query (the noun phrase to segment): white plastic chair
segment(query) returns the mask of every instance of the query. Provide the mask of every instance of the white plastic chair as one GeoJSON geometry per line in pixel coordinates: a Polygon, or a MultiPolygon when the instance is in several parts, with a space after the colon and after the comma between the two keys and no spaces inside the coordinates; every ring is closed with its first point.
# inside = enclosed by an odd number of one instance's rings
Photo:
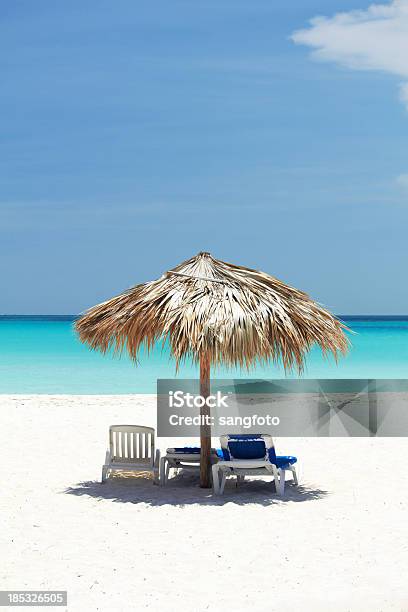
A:
{"type": "Polygon", "coordinates": [[[150,472],[153,476],[154,483],[158,483],[160,456],[160,452],[158,448],[155,452],[155,431],[153,428],[133,425],[112,425],[109,429],[109,448],[106,453],[105,463],[102,468],[102,483],[105,483],[111,472],[150,472]]]}

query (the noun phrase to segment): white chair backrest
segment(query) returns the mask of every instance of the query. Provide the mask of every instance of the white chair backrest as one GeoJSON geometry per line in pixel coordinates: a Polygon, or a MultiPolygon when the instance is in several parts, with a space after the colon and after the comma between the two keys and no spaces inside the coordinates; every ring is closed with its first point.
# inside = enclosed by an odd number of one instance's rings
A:
{"type": "Polygon", "coordinates": [[[111,457],[111,461],[129,463],[134,462],[153,463],[155,452],[155,442],[154,437],[155,431],[153,428],[133,425],[112,425],[109,429],[109,444],[111,457]]]}
{"type": "Polygon", "coordinates": [[[245,459],[247,460],[252,458],[257,459],[261,456],[270,461],[274,461],[276,457],[274,449],[273,437],[268,434],[229,434],[220,437],[220,443],[223,450],[224,457],[228,457],[234,459],[245,459]]]}

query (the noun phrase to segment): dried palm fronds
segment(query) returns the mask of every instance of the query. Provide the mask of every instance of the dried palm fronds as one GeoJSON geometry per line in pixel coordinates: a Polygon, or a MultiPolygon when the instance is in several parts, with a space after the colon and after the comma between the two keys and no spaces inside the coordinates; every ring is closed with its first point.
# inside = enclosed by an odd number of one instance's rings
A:
{"type": "Polygon", "coordinates": [[[105,352],[112,348],[118,351],[126,349],[132,359],[137,360],[139,349],[145,344],[150,350],[158,340],[168,341],[177,363],[189,357],[197,363],[204,354],[211,364],[222,364],[251,367],[256,361],[281,363],[287,371],[295,367],[301,372],[304,366],[304,357],[314,344],[319,345],[324,354],[332,353],[337,360],[338,354],[347,352],[348,342],[344,334],[345,326],[306,294],[265,273],[217,260],[207,253],[200,253],[165,273],[157,280],[135,286],[122,294],[92,308],[75,323],[81,340],[93,348],[105,352]]]}

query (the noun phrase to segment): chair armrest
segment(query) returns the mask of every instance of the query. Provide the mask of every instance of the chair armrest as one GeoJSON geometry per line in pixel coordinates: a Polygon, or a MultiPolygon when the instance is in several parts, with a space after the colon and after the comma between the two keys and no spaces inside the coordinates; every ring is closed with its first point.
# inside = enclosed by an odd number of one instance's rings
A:
{"type": "Polygon", "coordinates": [[[154,467],[158,469],[159,468],[160,460],[160,449],[156,449],[154,461],[154,467]]]}
{"type": "Polygon", "coordinates": [[[111,457],[109,448],[106,452],[105,461],[105,465],[110,464],[111,462],[111,457]]]}

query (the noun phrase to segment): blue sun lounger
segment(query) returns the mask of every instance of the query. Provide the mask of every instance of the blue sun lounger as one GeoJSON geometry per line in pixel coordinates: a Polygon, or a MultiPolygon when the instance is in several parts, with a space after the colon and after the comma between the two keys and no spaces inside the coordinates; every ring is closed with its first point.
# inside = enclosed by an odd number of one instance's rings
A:
{"type": "Polygon", "coordinates": [[[258,475],[273,477],[278,495],[283,495],[285,487],[285,475],[287,471],[291,472],[293,482],[296,486],[298,482],[295,466],[298,458],[291,456],[277,456],[275,450],[272,436],[263,434],[231,434],[220,437],[223,459],[212,465],[213,483],[214,494],[223,494],[227,476],[236,476],[239,483],[244,480],[245,476],[258,475]]]}

